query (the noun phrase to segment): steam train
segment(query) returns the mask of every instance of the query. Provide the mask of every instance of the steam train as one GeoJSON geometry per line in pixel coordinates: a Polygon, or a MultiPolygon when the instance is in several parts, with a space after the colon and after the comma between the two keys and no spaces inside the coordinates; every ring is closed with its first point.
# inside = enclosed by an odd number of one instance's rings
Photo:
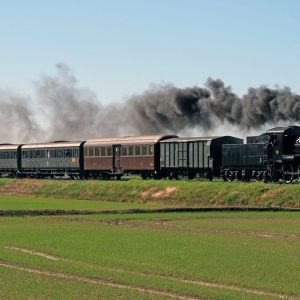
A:
{"type": "Polygon", "coordinates": [[[149,178],[165,178],[176,179],[180,177],[195,178],[204,178],[211,180],[215,177],[222,177],[225,181],[240,180],[248,181],[252,179],[261,180],[292,182],[296,178],[300,177],[300,126],[294,126],[274,128],[259,136],[249,136],[244,144],[242,139],[230,136],[192,137],[180,137],[173,135],[161,135],[126,137],[118,137],[94,139],[83,141],[58,141],[47,143],[23,144],[18,145],[10,144],[0,144],[0,175],[21,178],[27,177],[32,178],[46,178],[67,177],[73,179],[99,178],[104,179],[115,178],[120,179],[123,175],[138,174],[144,179],[149,178]]]}

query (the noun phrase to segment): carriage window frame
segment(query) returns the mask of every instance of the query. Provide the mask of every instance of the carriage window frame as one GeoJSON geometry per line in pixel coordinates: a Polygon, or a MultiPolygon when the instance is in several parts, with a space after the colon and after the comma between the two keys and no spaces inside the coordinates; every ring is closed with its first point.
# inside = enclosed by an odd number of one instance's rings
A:
{"type": "Polygon", "coordinates": [[[133,146],[129,146],[128,149],[128,156],[133,156],[134,154],[134,147],[133,146]]]}
{"type": "Polygon", "coordinates": [[[100,147],[95,147],[94,156],[99,157],[100,155],[100,147]]]}
{"type": "Polygon", "coordinates": [[[141,148],[141,155],[143,156],[147,156],[148,154],[148,146],[146,145],[142,145],[141,148]]]}
{"type": "Polygon", "coordinates": [[[100,156],[105,157],[106,155],[106,147],[101,147],[100,150],[100,156]]]}
{"type": "Polygon", "coordinates": [[[107,157],[108,156],[112,156],[112,147],[110,146],[106,148],[107,157]]]}
{"type": "Polygon", "coordinates": [[[141,146],[137,145],[136,147],[135,145],[135,156],[141,156],[141,146]]]}
{"type": "Polygon", "coordinates": [[[94,156],[94,148],[93,147],[89,147],[88,150],[88,156],[90,157],[94,156]]]}
{"type": "Polygon", "coordinates": [[[127,151],[128,153],[127,148],[128,147],[122,146],[122,147],[122,156],[127,156],[127,151]]]}

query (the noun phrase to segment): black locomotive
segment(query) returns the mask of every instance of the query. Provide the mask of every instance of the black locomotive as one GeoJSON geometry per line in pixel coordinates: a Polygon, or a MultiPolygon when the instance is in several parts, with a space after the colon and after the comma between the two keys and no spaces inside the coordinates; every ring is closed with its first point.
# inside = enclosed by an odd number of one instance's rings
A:
{"type": "Polygon", "coordinates": [[[276,181],[282,180],[289,183],[300,176],[300,126],[290,126],[288,127],[277,127],[269,130],[264,134],[259,136],[247,137],[247,144],[230,145],[232,144],[223,145],[222,150],[222,166],[221,175],[225,181],[230,181],[235,179],[248,181],[253,178],[257,180],[276,181]]]}

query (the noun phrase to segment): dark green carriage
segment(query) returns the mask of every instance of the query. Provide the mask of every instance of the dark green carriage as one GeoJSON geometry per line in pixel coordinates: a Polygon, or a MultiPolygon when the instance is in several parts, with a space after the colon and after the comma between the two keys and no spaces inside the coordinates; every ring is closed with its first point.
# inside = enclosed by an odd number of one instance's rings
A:
{"type": "Polygon", "coordinates": [[[21,145],[6,144],[2,144],[1,146],[0,144],[0,175],[7,174],[5,175],[13,176],[17,176],[18,172],[19,172],[21,160],[20,162],[20,151],[21,145]]]}
{"type": "Polygon", "coordinates": [[[83,172],[83,142],[56,142],[44,144],[31,144],[23,145],[21,149],[21,162],[22,174],[24,175],[40,177],[53,176],[62,176],[66,175],[73,176],[82,176],[83,172]]]}

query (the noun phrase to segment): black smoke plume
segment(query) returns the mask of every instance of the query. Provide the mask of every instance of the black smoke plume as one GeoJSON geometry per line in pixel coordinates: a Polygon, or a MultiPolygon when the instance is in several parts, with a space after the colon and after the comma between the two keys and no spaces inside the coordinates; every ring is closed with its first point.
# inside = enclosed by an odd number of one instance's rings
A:
{"type": "Polygon", "coordinates": [[[57,74],[53,76],[44,76],[35,83],[36,101],[24,96],[17,95],[10,91],[0,90],[1,120],[0,138],[1,142],[23,142],[57,140],[83,140],[102,136],[155,134],[159,133],[212,134],[216,133],[229,134],[233,132],[232,127],[237,132],[258,130],[267,125],[271,126],[286,123],[292,124],[300,121],[300,96],[294,93],[288,88],[271,89],[267,87],[250,88],[246,94],[240,97],[220,80],[208,79],[204,87],[178,88],[170,84],[154,85],[140,95],[134,95],[124,102],[107,105],[102,105],[92,91],[86,88],[81,88],[69,67],[63,64],[57,64],[57,74]],[[222,132],[223,127],[231,128],[231,132],[222,132]]]}

